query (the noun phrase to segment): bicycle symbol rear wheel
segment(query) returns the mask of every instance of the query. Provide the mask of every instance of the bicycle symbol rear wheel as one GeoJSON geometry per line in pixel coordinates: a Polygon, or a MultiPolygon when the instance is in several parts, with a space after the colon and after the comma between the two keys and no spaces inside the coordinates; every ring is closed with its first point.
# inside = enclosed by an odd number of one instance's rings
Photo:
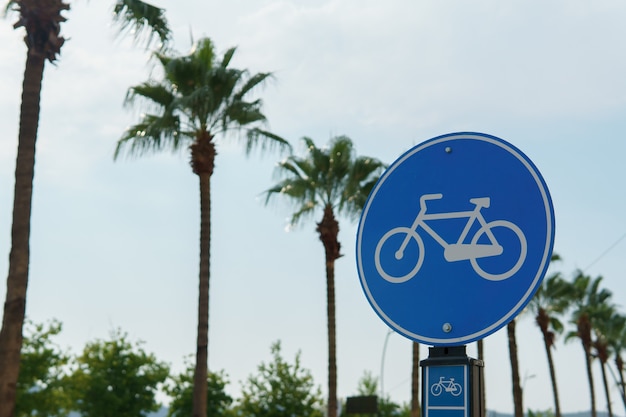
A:
{"type": "Polygon", "coordinates": [[[527,252],[527,244],[525,236],[519,227],[513,223],[505,220],[498,220],[487,223],[479,229],[473,237],[471,241],[472,245],[476,245],[482,236],[489,232],[493,235],[493,229],[498,228],[502,228],[507,229],[514,234],[516,241],[505,243],[503,254],[497,255],[497,257],[508,256],[512,267],[506,267],[505,271],[499,272],[487,271],[485,266],[481,266],[478,260],[484,258],[471,258],[470,263],[477,274],[483,278],[492,281],[501,281],[511,277],[520,269],[524,262],[527,252]],[[512,259],[509,255],[513,249],[520,252],[514,255],[512,259]]]}
{"type": "Polygon", "coordinates": [[[424,244],[422,239],[415,230],[407,227],[397,227],[390,230],[381,238],[376,247],[375,254],[375,265],[378,272],[384,279],[392,283],[403,283],[413,278],[421,267],[424,260],[424,244]],[[390,273],[386,271],[381,261],[381,253],[385,258],[385,266],[390,269],[394,266],[387,260],[392,258],[398,261],[402,261],[406,254],[406,247],[401,252],[402,243],[406,238],[415,240],[417,247],[417,252],[415,260],[415,264],[409,263],[410,268],[408,273],[400,272],[396,274],[390,273]],[[394,241],[385,247],[385,243],[393,237],[402,238],[399,244],[398,239],[391,239],[394,241]],[[394,257],[384,256],[390,254],[392,250],[394,257]],[[393,243],[398,246],[389,246],[393,243]]]}
{"type": "Polygon", "coordinates": [[[438,396],[442,393],[443,389],[441,385],[442,384],[436,383],[431,386],[431,392],[433,396],[438,396]]]}

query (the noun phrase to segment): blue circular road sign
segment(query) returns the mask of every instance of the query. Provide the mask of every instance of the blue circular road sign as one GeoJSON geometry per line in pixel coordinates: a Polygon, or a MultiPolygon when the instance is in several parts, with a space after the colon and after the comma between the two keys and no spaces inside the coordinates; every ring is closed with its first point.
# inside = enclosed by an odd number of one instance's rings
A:
{"type": "Polygon", "coordinates": [[[396,331],[417,342],[438,346],[460,345],[481,339],[503,327],[517,315],[531,299],[544,277],[551,257],[554,238],[554,211],[547,186],[534,164],[518,149],[502,139],[481,133],[453,133],[428,140],[407,151],[385,171],[370,194],[361,216],[357,234],[357,267],[362,287],[369,302],[380,318],[396,331]]]}

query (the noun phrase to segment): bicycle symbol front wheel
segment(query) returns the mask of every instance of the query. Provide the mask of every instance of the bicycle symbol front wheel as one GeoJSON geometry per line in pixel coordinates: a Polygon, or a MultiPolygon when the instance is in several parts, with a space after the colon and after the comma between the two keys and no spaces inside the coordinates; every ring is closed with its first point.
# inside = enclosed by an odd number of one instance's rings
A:
{"type": "Polygon", "coordinates": [[[381,238],[376,247],[375,254],[375,265],[378,272],[384,279],[392,283],[403,283],[413,278],[421,267],[424,259],[424,244],[422,239],[415,230],[407,227],[397,227],[390,230],[381,238]],[[417,246],[417,255],[413,265],[413,259],[406,259],[407,245],[413,239],[417,246]],[[404,243],[408,238],[409,242],[404,243]]]}
{"type": "MultiPolygon", "coordinates": [[[[497,265],[492,261],[488,261],[489,258],[471,258],[470,263],[477,274],[483,278],[492,281],[502,281],[514,275],[521,267],[525,260],[527,252],[527,244],[525,236],[519,227],[511,222],[503,220],[498,220],[487,223],[479,229],[473,237],[471,241],[472,245],[477,245],[482,236],[486,234],[492,236],[503,233],[508,236],[506,240],[502,240],[503,250],[501,254],[490,258],[503,258],[505,262],[502,262],[497,265]],[[492,262],[489,266],[487,262],[492,262]],[[507,266],[502,267],[503,263],[507,266]],[[498,232],[494,232],[500,228],[498,232]]],[[[491,242],[497,244],[497,242],[491,242]]]]}

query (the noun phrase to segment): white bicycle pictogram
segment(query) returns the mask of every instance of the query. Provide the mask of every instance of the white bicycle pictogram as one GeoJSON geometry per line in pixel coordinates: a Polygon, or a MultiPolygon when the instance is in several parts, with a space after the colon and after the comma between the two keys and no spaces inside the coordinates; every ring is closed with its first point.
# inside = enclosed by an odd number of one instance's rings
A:
{"type": "Polygon", "coordinates": [[[480,277],[492,281],[501,281],[511,277],[520,269],[524,262],[527,252],[527,244],[525,236],[519,227],[510,221],[502,220],[486,221],[481,212],[481,208],[490,208],[490,197],[473,198],[468,201],[475,205],[474,210],[456,212],[426,213],[426,201],[431,200],[442,199],[444,194],[425,194],[420,197],[420,210],[413,223],[410,227],[395,227],[384,234],[377,244],[375,251],[375,263],[378,273],[386,280],[393,283],[402,283],[408,281],[417,274],[423,263],[425,255],[425,249],[422,237],[418,233],[418,227],[430,235],[436,242],[444,248],[444,257],[446,261],[451,262],[469,260],[473,269],[480,277]],[[516,249],[519,253],[512,267],[500,273],[494,273],[488,272],[478,263],[478,259],[500,256],[504,253],[504,248],[498,241],[492,231],[496,228],[504,228],[513,232],[519,242],[516,249]],[[394,253],[395,260],[402,260],[405,255],[405,251],[411,240],[416,242],[418,251],[414,266],[408,273],[395,276],[385,271],[381,262],[381,255],[384,246],[388,240],[396,235],[404,237],[398,249],[394,253]],[[467,218],[467,222],[458,239],[455,243],[449,243],[445,240],[430,226],[426,222],[432,220],[454,219],[467,218]],[[469,233],[476,221],[480,227],[467,243],[469,233]],[[480,240],[485,235],[487,242],[480,240]]]}
{"type": "Polygon", "coordinates": [[[455,382],[455,378],[451,378],[448,380],[444,380],[445,377],[441,377],[437,383],[432,384],[430,389],[433,396],[439,396],[443,392],[447,392],[455,396],[459,396],[462,392],[462,388],[460,384],[455,382]]]}

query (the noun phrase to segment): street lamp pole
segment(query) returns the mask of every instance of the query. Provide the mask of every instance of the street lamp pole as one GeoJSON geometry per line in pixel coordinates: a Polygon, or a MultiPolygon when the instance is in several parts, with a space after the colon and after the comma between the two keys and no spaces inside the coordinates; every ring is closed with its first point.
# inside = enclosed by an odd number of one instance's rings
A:
{"type": "Polygon", "coordinates": [[[387,334],[386,334],[382,352],[381,364],[380,377],[380,399],[384,398],[384,381],[383,383],[384,375],[384,366],[386,351],[387,346],[390,335],[395,332],[393,330],[389,329],[387,334]]]}

